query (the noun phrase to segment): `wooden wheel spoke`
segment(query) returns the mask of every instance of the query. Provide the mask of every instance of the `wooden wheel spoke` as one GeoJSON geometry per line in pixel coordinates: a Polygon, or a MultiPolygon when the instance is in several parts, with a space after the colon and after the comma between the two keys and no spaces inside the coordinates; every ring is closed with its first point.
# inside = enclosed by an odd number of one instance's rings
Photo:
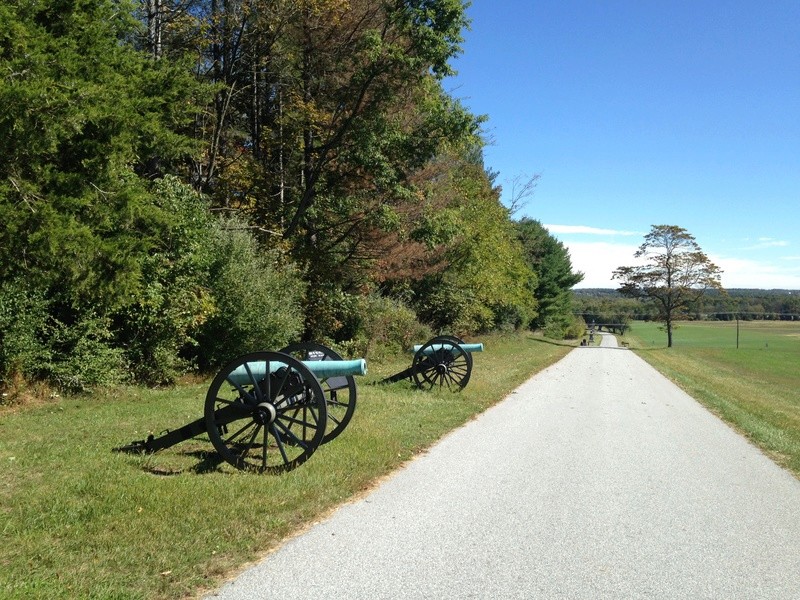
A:
{"type": "Polygon", "coordinates": [[[303,427],[312,427],[318,425],[318,420],[313,410],[309,412],[315,417],[313,421],[310,421],[305,418],[298,418],[299,409],[291,416],[286,413],[279,415],[278,419],[281,423],[288,424],[287,430],[291,429],[291,425],[297,425],[303,427]]]}
{"type": "Polygon", "coordinates": [[[241,456],[245,457],[249,454],[252,449],[255,442],[258,434],[261,430],[263,426],[258,423],[244,450],[241,456]]]}
{"type": "Polygon", "coordinates": [[[273,435],[276,441],[277,446],[282,457],[285,465],[289,464],[290,461],[287,455],[284,445],[282,441],[281,436],[277,430],[277,429],[274,423],[272,426],[273,435]]]}
{"type": "Polygon", "coordinates": [[[250,421],[247,423],[232,435],[225,439],[226,443],[230,444],[236,441],[238,437],[242,435],[245,431],[257,424],[253,421],[250,421]]]}
{"type": "Polygon", "coordinates": [[[282,447],[282,435],[284,435],[288,438],[295,444],[303,449],[307,449],[308,447],[307,443],[299,438],[295,433],[288,428],[280,421],[276,421],[273,425],[273,428],[282,430],[275,436],[282,454],[284,454],[282,447]]]}
{"type": "Polygon", "coordinates": [[[267,458],[268,440],[269,440],[268,436],[269,428],[264,426],[263,431],[263,437],[261,458],[262,460],[262,469],[265,469],[267,466],[267,458]]]}

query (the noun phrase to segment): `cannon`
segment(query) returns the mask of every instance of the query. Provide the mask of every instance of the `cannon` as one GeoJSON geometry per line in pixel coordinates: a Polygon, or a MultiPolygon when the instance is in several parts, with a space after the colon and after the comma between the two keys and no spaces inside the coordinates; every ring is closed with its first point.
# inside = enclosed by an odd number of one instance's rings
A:
{"type": "Polygon", "coordinates": [[[413,346],[414,356],[410,367],[385,379],[380,383],[391,383],[403,380],[410,380],[420,389],[431,389],[436,387],[456,392],[461,390],[466,386],[470,378],[473,364],[471,352],[483,352],[483,344],[467,344],[462,340],[454,336],[441,335],[433,338],[424,344],[413,346]]]}
{"type": "Polygon", "coordinates": [[[244,355],[228,363],[214,378],[207,392],[202,417],[179,428],[116,448],[116,452],[153,453],[205,433],[221,458],[238,469],[257,472],[277,473],[289,471],[303,464],[321,444],[339,434],[351,416],[355,405],[355,386],[351,376],[366,374],[366,361],[362,359],[345,361],[326,348],[298,350],[294,345],[284,349],[293,352],[306,353],[304,361],[286,352],[257,352],[244,355]],[[347,389],[347,401],[339,402],[340,392],[347,389]],[[329,402],[333,404],[331,412],[335,417],[329,418],[329,402]]]}
{"type": "Polygon", "coordinates": [[[336,375],[326,371],[331,361],[343,361],[342,357],[335,351],[323,345],[311,342],[299,342],[279,350],[304,362],[317,361],[329,361],[324,364],[313,367],[314,373],[320,383],[326,398],[327,416],[327,425],[323,436],[322,443],[327,443],[339,435],[349,423],[355,411],[357,392],[355,381],[353,375],[364,375],[366,371],[360,372],[357,368],[352,372],[336,375]]]}

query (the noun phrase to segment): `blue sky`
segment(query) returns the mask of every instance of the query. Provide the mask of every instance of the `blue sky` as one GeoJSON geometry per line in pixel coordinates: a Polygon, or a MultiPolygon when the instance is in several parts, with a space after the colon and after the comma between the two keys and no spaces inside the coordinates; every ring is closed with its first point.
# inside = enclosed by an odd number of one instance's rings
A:
{"type": "Polygon", "coordinates": [[[689,231],[712,260],[723,269],[722,284],[729,288],[767,288],[800,289],[800,0],[669,0],[474,0],[466,12],[473,23],[465,35],[462,55],[451,63],[459,75],[444,82],[446,89],[474,113],[487,115],[485,162],[504,189],[504,202],[509,202],[514,182],[541,175],[534,193],[517,215],[538,219],[569,248],[574,268],[586,274],[579,287],[618,287],[609,277],[616,266],[633,264],[633,254],[652,225],[677,225],[689,231]]]}

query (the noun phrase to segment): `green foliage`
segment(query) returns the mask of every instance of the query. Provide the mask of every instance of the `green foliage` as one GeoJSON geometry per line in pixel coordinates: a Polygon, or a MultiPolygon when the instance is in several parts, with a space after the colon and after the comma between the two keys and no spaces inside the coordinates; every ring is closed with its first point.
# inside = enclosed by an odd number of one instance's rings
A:
{"type": "Polygon", "coordinates": [[[363,351],[361,356],[379,359],[386,356],[390,356],[406,350],[415,344],[422,343],[430,338],[432,334],[430,329],[418,321],[415,312],[400,301],[375,295],[370,295],[362,298],[360,304],[361,319],[356,338],[361,341],[363,351]]]}
{"type": "MultiPolygon", "coordinates": [[[[0,35],[0,101],[5,108],[0,118],[0,218],[6,226],[0,231],[0,283],[16,286],[18,281],[36,281],[39,304],[29,306],[38,315],[25,326],[31,333],[11,356],[4,352],[2,370],[7,373],[21,368],[25,377],[43,378],[62,388],[77,389],[120,380],[123,344],[136,374],[160,381],[168,378],[154,368],[161,365],[165,373],[175,373],[169,357],[173,354],[179,335],[186,312],[197,312],[184,295],[175,294],[187,269],[174,263],[189,260],[163,249],[172,234],[171,207],[157,203],[147,180],[164,168],[175,168],[195,150],[195,144],[180,131],[189,124],[198,87],[189,71],[172,63],[151,61],[123,42],[134,27],[127,4],[108,1],[66,3],[50,1],[3,4],[3,20],[10,33],[0,35]]],[[[24,339],[7,329],[1,335],[18,341],[24,339]]]]}
{"type": "Polygon", "coordinates": [[[136,294],[141,274],[139,257],[153,240],[141,235],[141,225],[153,218],[144,188],[131,173],[162,157],[174,159],[186,157],[192,144],[169,128],[184,123],[192,112],[188,101],[196,88],[188,71],[181,74],[166,64],[154,64],[120,41],[133,25],[125,11],[111,1],[66,3],[51,2],[21,2],[6,10],[14,38],[6,38],[0,49],[4,75],[0,80],[0,103],[5,107],[0,119],[0,219],[7,225],[0,234],[0,280],[19,275],[40,279],[52,290],[59,290],[64,304],[90,306],[101,313],[125,305],[132,294],[136,294]]]}
{"type": "Polygon", "coordinates": [[[589,324],[594,323],[599,325],[608,324],[625,324],[632,320],[650,320],[656,317],[656,312],[652,306],[637,300],[626,298],[614,290],[578,289],[573,292],[573,304],[574,312],[583,316],[584,320],[589,324]]]}
{"type": "Polygon", "coordinates": [[[658,317],[666,326],[668,337],[668,346],[672,346],[672,323],[695,304],[709,289],[721,290],[720,276],[721,271],[702,251],[692,235],[682,228],[670,225],[653,225],[644,242],[634,256],[642,261],[638,265],[620,267],[614,271],[613,277],[621,280],[620,292],[627,297],[646,299],[658,308],[658,317]]]}
{"type": "Polygon", "coordinates": [[[54,312],[43,291],[19,280],[12,280],[0,285],[0,388],[10,389],[25,381],[45,380],[59,389],[67,391],[84,391],[94,386],[118,383],[126,377],[125,363],[122,350],[114,347],[109,320],[92,313],[70,314],[62,310],[62,321],[53,316],[54,312]]]}
{"type": "Polygon", "coordinates": [[[124,348],[136,380],[157,384],[170,383],[190,366],[190,362],[181,356],[181,350],[192,341],[192,336],[215,310],[214,300],[207,287],[207,281],[216,250],[210,241],[215,230],[215,222],[208,210],[207,202],[198,194],[172,176],[153,183],[152,190],[153,206],[159,208],[161,219],[156,230],[152,232],[155,242],[147,255],[141,258],[141,284],[134,301],[115,314],[117,342],[124,348]]]}
{"type": "Polygon", "coordinates": [[[303,3],[214,3],[186,11],[164,3],[158,15],[115,0],[72,2],[23,0],[0,5],[0,200],[0,378],[44,378],[61,388],[80,389],[125,378],[163,385],[193,367],[210,368],[248,350],[276,348],[301,336],[350,346],[371,353],[398,348],[428,336],[420,318],[439,330],[467,333],[525,326],[537,317],[537,286],[547,277],[526,263],[524,248],[482,162],[481,117],[475,116],[442,88],[468,22],[462,0],[427,0],[382,4],[361,0],[303,3]],[[216,219],[214,208],[238,218],[216,219]],[[395,299],[367,295],[376,288],[395,299]]]}
{"type": "Polygon", "coordinates": [[[524,249],[526,263],[537,276],[535,295],[539,303],[539,315],[530,323],[531,327],[545,327],[547,322],[554,320],[563,323],[572,310],[572,293],[571,288],[583,279],[583,273],[573,272],[569,253],[565,246],[548,232],[539,221],[523,217],[516,225],[518,238],[524,249]]]}
{"type": "Polygon", "coordinates": [[[31,377],[36,369],[49,358],[50,354],[42,338],[48,317],[48,305],[43,290],[34,288],[28,283],[20,279],[16,279],[0,283],[0,388],[9,387],[17,377],[31,377]]]}
{"type": "Polygon", "coordinates": [[[458,231],[454,238],[437,251],[443,252],[447,265],[442,271],[427,277],[415,285],[415,304],[422,319],[438,330],[450,330],[465,334],[525,326],[537,315],[537,304],[535,296],[536,276],[525,263],[522,248],[517,239],[507,211],[500,203],[497,191],[492,189],[483,166],[471,161],[466,151],[461,160],[453,160],[448,179],[433,180],[429,186],[429,194],[447,198],[447,208],[441,213],[449,231],[458,231]]]}
{"type": "Polygon", "coordinates": [[[549,338],[557,340],[572,339],[577,339],[583,336],[586,330],[586,324],[583,318],[563,313],[561,314],[554,314],[548,317],[545,321],[542,328],[544,334],[549,338]]]}
{"type": "Polygon", "coordinates": [[[213,259],[209,268],[209,292],[214,302],[214,310],[198,330],[196,351],[201,367],[214,367],[244,353],[260,350],[277,349],[299,338],[303,324],[301,305],[305,287],[299,272],[276,251],[266,251],[262,249],[245,225],[238,219],[226,219],[216,223],[209,237],[213,259]]]}
{"type": "Polygon", "coordinates": [[[112,344],[112,333],[109,319],[87,313],[79,316],[77,321],[66,324],[52,319],[48,329],[49,360],[37,366],[38,373],[37,379],[44,379],[59,389],[70,392],[86,391],[97,386],[106,386],[119,383],[127,377],[125,360],[123,350],[112,344]]]}

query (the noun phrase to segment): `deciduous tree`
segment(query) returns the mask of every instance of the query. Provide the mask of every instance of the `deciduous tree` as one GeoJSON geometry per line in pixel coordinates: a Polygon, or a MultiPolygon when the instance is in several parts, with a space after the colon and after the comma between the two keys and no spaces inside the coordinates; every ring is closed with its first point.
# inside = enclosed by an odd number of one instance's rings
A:
{"type": "Polygon", "coordinates": [[[694,237],[683,228],[672,225],[654,225],[634,256],[644,262],[637,265],[620,267],[614,271],[613,278],[621,280],[620,292],[625,296],[651,300],[659,309],[658,318],[664,323],[667,333],[669,348],[673,343],[673,329],[675,320],[698,301],[708,289],[722,289],[720,278],[721,271],[700,248],[694,237]]]}

